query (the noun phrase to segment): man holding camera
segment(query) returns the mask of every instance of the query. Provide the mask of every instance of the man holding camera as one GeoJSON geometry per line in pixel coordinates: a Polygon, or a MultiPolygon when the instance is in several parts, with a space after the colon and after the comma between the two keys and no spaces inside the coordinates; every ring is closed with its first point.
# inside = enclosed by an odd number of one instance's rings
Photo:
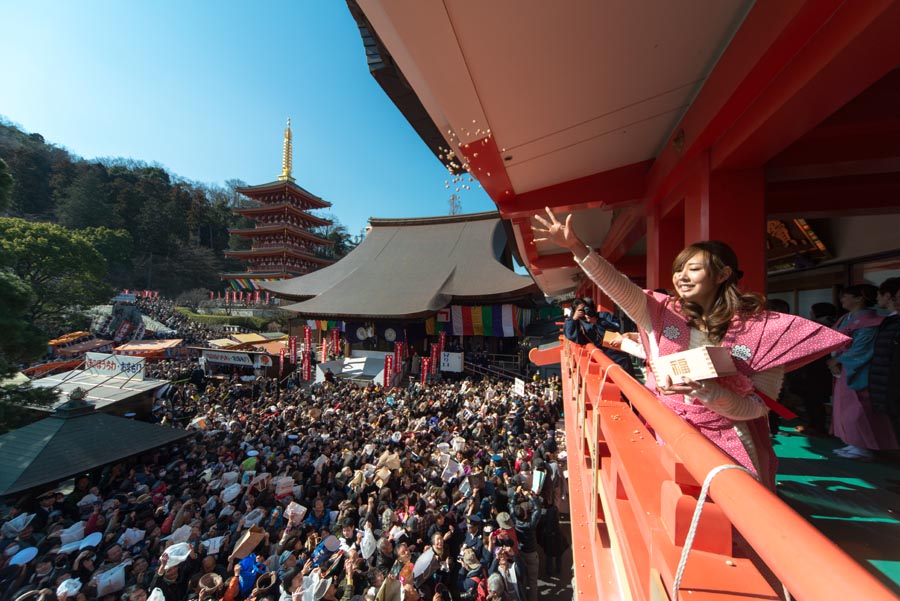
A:
{"type": "Polygon", "coordinates": [[[594,303],[591,299],[584,299],[578,298],[573,301],[571,314],[564,323],[564,334],[568,340],[583,345],[590,342],[605,353],[631,376],[635,375],[630,355],[623,352],[602,347],[604,331],[620,331],[620,325],[613,314],[606,312],[598,312],[594,303]]]}

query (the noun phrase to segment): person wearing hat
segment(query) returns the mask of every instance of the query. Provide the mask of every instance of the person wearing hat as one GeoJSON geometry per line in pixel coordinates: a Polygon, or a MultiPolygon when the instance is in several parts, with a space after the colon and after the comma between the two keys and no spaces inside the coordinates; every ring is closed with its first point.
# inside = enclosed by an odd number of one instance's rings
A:
{"type": "Polygon", "coordinates": [[[491,554],[496,555],[498,549],[502,547],[506,547],[514,559],[518,553],[518,541],[516,531],[509,513],[505,512],[499,512],[496,517],[498,528],[492,531],[488,539],[488,549],[491,554]]]}
{"type": "Polygon", "coordinates": [[[37,531],[41,531],[51,522],[51,515],[55,510],[56,495],[54,491],[48,491],[38,496],[38,506],[34,511],[33,526],[37,531]]]}
{"type": "MultiPolygon", "coordinates": [[[[463,544],[463,549],[472,549],[481,563],[486,565],[489,555],[487,555],[483,539],[483,520],[478,514],[472,514],[465,517],[465,534],[463,544]]],[[[461,523],[461,530],[463,525],[461,523]]]]}
{"type": "Polygon", "coordinates": [[[475,552],[470,548],[465,548],[462,553],[460,574],[457,585],[459,591],[463,594],[475,599],[479,598],[483,598],[483,594],[486,587],[487,572],[475,552]],[[478,595],[478,589],[481,589],[482,595],[478,595]]]}

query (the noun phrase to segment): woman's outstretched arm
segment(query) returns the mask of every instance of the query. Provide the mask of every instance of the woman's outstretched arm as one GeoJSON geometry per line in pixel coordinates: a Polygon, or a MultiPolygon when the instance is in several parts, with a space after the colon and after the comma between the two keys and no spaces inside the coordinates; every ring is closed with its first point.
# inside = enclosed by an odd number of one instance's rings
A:
{"type": "Polygon", "coordinates": [[[579,239],[572,226],[572,214],[568,215],[564,222],[560,222],[549,208],[545,208],[547,217],[535,214],[535,218],[542,227],[533,227],[534,242],[548,241],[573,253],[576,262],[593,281],[642,329],[650,331],[652,326],[647,309],[647,300],[643,290],[632,282],[607,261],[596,253],[579,239]]]}

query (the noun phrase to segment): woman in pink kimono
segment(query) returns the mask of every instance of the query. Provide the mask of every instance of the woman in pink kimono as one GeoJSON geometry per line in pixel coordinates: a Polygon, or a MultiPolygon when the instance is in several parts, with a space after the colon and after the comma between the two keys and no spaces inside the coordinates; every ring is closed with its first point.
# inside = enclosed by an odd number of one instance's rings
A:
{"type": "Polygon", "coordinates": [[[535,219],[544,227],[534,227],[535,241],[548,241],[570,250],[585,273],[638,325],[645,354],[651,358],[703,346],[729,347],[739,374],[700,382],[691,380],[656,382],[652,372],[648,372],[647,387],[656,392],[660,401],[696,428],[736,461],[754,472],[762,483],[773,489],[777,464],[767,425],[768,402],[778,397],[785,373],[820,357],[845,343],[847,337],[821,325],[795,316],[766,311],[762,296],[740,292],[737,283],[742,275],[733,250],[724,243],[711,241],[696,243],[683,250],[673,263],[674,297],[641,289],[575,236],[570,214],[561,224],[548,207],[547,218],[536,214],[535,219]]]}
{"type": "Polygon", "coordinates": [[[838,331],[851,337],[851,341],[834,353],[834,357],[828,361],[835,378],[833,396],[832,433],[848,445],[833,452],[844,458],[866,461],[874,457],[873,450],[884,450],[897,449],[898,445],[889,420],[873,411],[869,398],[868,383],[869,365],[874,352],[874,340],[883,317],[874,308],[878,289],[868,283],[845,287],[840,296],[841,306],[848,311],[833,327],[838,331]]]}

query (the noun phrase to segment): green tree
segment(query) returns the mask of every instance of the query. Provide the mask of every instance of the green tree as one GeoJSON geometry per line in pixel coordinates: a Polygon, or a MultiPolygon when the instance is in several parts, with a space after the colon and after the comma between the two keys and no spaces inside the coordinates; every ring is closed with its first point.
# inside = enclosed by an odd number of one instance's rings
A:
{"type": "Polygon", "coordinates": [[[63,328],[80,308],[109,299],[111,290],[105,283],[106,261],[84,235],[51,223],[32,223],[16,218],[0,218],[0,269],[6,269],[25,283],[31,290],[32,294],[26,313],[31,322],[43,326],[48,332],[63,328]]]}
{"type": "Polygon", "coordinates": [[[2,159],[0,159],[0,211],[4,211],[8,207],[13,184],[13,179],[6,162],[2,159]]]}
{"type": "Polygon", "coordinates": [[[128,287],[132,280],[132,274],[134,267],[134,241],[130,233],[123,229],[110,229],[105,227],[85,228],[80,232],[105,259],[107,266],[107,279],[115,288],[128,287]]]}
{"type": "Polygon", "coordinates": [[[0,331],[4,332],[0,340],[0,434],[28,422],[27,405],[45,405],[55,400],[55,393],[46,389],[32,389],[29,383],[17,384],[11,381],[18,371],[19,365],[28,363],[39,357],[46,347],[46,337],[27,317],[33,294],[29,287],[21,280],[10,273],[0,270],[0,331]]]}
{"type": "Polygon", "coordinates": [[[319,229],[317,233],[324,238],[333,242],[332,246],[323,248],[323,255],[332,258],[339,259],[345,256],[356,247],[360,243],[348,231],[345,225],[332,213],[326,213],[320,216],[332,222],[330,226],[324,226],[319,229]]]}
{"type": "Polygon", "coordinates": [[[30,140],[28,145],[20,147],[5,157],[14,179],[14,184],[12,190],[11,209],[21,215],[32,215],[41,216],[45,215],[52,209],[53,201],[50,185],[51,171],[51,165],[49,155],[43,147],[43,137],[39,140],[30,140]]]}
{"type": "Polygon", "coordinates": [[[113,209],[107,184],[107,176],[105,168],[99,164],[87,164],[81,169],[70,186],[62,193],[57,205],[56,210],[60,223],[65,226],[74,229],[103,226],[118,227],[120,224],[113,209]]]}

